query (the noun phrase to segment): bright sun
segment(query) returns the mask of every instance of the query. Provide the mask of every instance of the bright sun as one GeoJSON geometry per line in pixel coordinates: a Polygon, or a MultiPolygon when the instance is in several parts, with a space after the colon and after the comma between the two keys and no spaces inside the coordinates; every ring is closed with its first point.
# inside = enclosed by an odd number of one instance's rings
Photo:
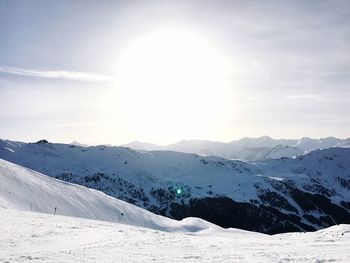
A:
{"type": "Polygon", "coordinates": [[[134,42],[123,52],[118,64],[118,95],[120,99],[118,110],[130,126],[126,128],[139,139],[150,140],[157,142],[193,137],[198,138],[205,136],[222,114],[226,96],[227,78],[229,67],[223,56],[206,41],[190,32],[177,30],[166,30],[147,35],[134,42]]]}

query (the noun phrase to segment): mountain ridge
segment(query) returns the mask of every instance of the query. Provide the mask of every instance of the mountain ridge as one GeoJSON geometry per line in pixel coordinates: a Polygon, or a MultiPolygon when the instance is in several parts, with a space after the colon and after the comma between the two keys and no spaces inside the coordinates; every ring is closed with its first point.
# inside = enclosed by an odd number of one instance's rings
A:
{"type": "Polygon", "coordinates": [[[58,179],[90,187],[153,212],[176,219],[180,219],[192,216],[201,218],[224,227],[232,227],[273,234],[282,232],[315,230],[335,224],[350,222],[350,173],[350,148],[334,148],[319,150],[292,158],[248,162],[226,159],[218,157],[168,151],[140,151],[122,147],[95,146],[86,148],[72,145],[43,142],[24,144],[13,144],[7,141],[0,141],[0,158],[25,166],[58,179]]]}
{"type": "Polygon", "coordinates": [[[151,151],[152,150],[169,150],[190,153],[194,153],[207,156],[211,155],[231,159],[238,159],[250,161],[255,160],[277,159],[283,157],[293,157],[297,155],[306,153],[314,150],[335,147],[350,147],[350,138],[346,139],[340,139],[333,137],[328,137],[317,139],[307,137],[303,137],[299,139],[274,139],[268,136],[263,136],[255,138],[251,137],[246,137],[228,142],[221,142],[205,140],[182,140],[178,142],[163,146],[155,144],[134,141],[128,144],[120,145],[123,147],[129,147],[134,149],[151,151]]]}

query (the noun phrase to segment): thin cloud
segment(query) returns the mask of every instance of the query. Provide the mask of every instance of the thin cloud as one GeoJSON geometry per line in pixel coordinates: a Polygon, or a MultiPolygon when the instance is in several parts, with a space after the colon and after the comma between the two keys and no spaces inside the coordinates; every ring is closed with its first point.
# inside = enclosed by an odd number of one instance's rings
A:
{"type": "Polygon", "coordinates": [[[293,94],[291,95],[287,95],[286,98],[289,99],[306,99],[315,100],[323,101],[327,100],[323,97],[319,95],[315,94],[293,94]]]}
{"type": "Polygon", "coordinates": [[[263,67],[261,62],[257,61],[253,61],[253,66],[255,69],[257,71],[264,76],[265,79],[270,80],[271,80],[271,79],[270,75],[266,73],[264,68],[263,67]]]}
{"type": "Polygon", "coordinates": [[[49,123],[43,124],[45,123],[36,124],[32,124],[33,127],[46,128],[69,128],[86,127],[92,127],[96,125],[98,125],[98,123],[94,122],[65,122],[63,123],[49,123]]]}
{"type": "Polygon", "coordinates": [[[59,70],[55,71],[47,70],[39,70],[25,69],[12,67],[0,66],[0,71],[1,73],[17,75],[24,76],[40,78],[44,78],[63,79],[78,81],[111,81],[114,79],[110,76],[102,75],[101,74],[89,73],[73,71],[69,71],[59,70]]]}
{"type": "Polygon", "coordinates": [[[328,119],[324,120],[324,122],[332,124],[350,124],[350,120],[348,119],[339,119],[335,118],[333,119],[328,119]]]}

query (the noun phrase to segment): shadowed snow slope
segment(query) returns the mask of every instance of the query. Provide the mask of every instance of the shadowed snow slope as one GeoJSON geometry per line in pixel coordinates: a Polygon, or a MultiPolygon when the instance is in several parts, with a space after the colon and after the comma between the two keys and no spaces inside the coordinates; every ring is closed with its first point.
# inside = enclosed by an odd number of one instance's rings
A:
{"type": "Polygon", "coordinates": [[[0,159],[0,208],[7,208],[28,211],[56,214],[93,219],[110,221],[168,231],[197,231],[212,228],[220,228],[199,218],[188,218],[181,221],[178,221],[159,216],[140,208],[109,196],[99,191],[54,179],[34,171],[0,159]]]}
{"type": "Polygon", "coordinates": [[[264,262],[311,262],[315,263],[326,262],[350,262],[350,225],[335,226],[319,231],[311,233],[300,233],[282,234],[271,236],[232,229],[204,231],[193,233],[171,233],[117,223],[35,213],[0,209],[1,222],[0,227],[0,262],[125,262],[264,262]]]}

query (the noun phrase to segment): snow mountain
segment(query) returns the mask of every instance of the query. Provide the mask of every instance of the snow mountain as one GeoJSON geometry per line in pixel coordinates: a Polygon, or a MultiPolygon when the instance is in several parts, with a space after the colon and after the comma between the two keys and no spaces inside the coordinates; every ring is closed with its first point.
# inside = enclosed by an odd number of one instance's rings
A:
{"type": "Polygon", "coordinates": [[[150,151],[155,150],[168,150],[189,153],[194,153],[207,156],[217,156],[230,159],[251,160],[258,160],[277,159],[283,157],[293,157],[297,155],[306,153],[315,150],[336,147],[350,147],[350,138],[345,140],[332,137],[323,138],[319,139],[315,139],[304,137],[298,140],[288,139],[274,139],[268,136],[264,136],[256,138],[250,138],[246,137],[239,140],[232,141],[228,143],[217,142],[204,140],[183,140],[176,143],[165,146],[160,146],[155,144],[145,143],[135,141],[121,146],[139,150],[146,150],[150,151]]]}
{"type": "Polygon", "coordinates": [[[0,160],[0,215],[2,223],[0,227],[0,262],[7,262],[113,262],[117,261],[150,262],[178,261],[187,262],[225,262],[229,261],[240,262],[277,262],[347,262],[350,257],[348,250],[350,243],[350,225],[339,225],[310,233],[286,233],[271,236],[237,229],[224,229],[197,218],[187,218],[181,221],[177,221],[150,213],[140,208],[108,196],[101,192],[58,180],[1,159],[0,160]]]}
{"type": "Polygon", "coordinates": [[[162,216],[156,215],[143,209],[128,203],[109,196],[99,191],[87,188],[86,187],[65,182],[58,180],[4,160],[0,159],[0,209],[10,209],[76,217],[98,220],[108,221],[170,232],[193,232],[201,230],[216,229],[220,229],[219,227],[197,218],[187,218],[179,222],[162,216]]]}
{"type": "Polygon", "coordinates": [[[232,227],[272,234],[293,231],[311,231],[342,223],[350,223],[350,148],[332,148],[314,151],[297,157],[245,162],[217,157],[168,151],[140,151],[122,147],[95,146],[86,148],[73,145],[50,143],[43,140],[36,143],[25,143],[6,141],[0,141],[0,158],[7,160],[62,180],[99,190],[109,195],[136,205],[155,213],[176,219],[182,219],[188,217],[198,217],[223,227],[232,227]]]}

